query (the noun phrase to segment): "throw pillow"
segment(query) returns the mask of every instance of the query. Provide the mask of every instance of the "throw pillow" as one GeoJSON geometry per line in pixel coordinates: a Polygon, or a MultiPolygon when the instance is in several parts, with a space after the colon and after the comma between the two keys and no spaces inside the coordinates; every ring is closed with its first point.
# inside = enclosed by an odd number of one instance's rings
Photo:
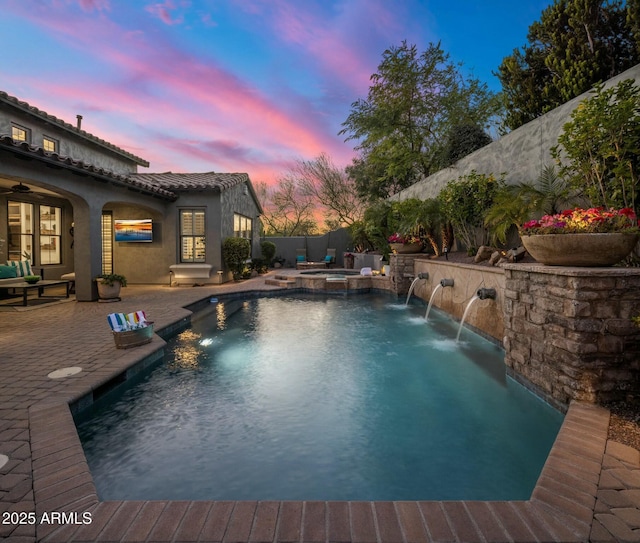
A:
{"type": "Polygon", "coordinates": [[[23,261],[8,261],[8,265],[13,266],[16,270],[16,277],[22,277],[26,276],[33,275],[30,263],[27,259],[23,261]]]}
{"type": "Polygon", "coordinates": [[[0,279],[16,278],[17,276],[16,269],[14,266],[8,265],[0,265],[0,279]]]}

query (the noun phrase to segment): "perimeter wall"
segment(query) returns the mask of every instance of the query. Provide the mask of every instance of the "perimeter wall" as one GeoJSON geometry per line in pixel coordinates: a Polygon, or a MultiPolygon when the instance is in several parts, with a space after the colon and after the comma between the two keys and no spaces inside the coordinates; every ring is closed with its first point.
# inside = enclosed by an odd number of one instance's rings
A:
{"type": "MultiPolygon", "coordinates": [[[[560,106],[548,113],[532,121],[458,161],[453,166],[437,172],[391,197],[391,200],[404,200],[413,197],[423,199],[436,197],[448,182],[475,170],[479,173],[499,175],[504,172],[508,183],[513,184],[536,181],[544,167],[553,163],[550,153],[550,148],[556,145],[565,123],[569,121],[571,113],[580,102],[589,96],[589,91],[560,106]]],[[[607,87],[612,86],[625,79],[633,79],[640,83],[640,64],[605,82],[607,87]]]]}

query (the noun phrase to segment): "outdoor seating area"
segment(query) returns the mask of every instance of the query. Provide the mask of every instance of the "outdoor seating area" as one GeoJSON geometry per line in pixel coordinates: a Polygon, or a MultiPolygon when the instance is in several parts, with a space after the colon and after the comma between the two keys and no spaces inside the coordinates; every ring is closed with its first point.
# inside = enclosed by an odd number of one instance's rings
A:
{"type": "Polygon", "coordinates": [[[72,291],[72,282],[62,278],[58,280],[44,280],[42,269],[39,275],[35,275],[28,259],[21,261],[9,261],[4,265],[0,265],[0,307],[15,307],[20,306],[24,308],[31,305],[38,305],[64,298],[68,299],[72,291]]]}
{"type": "Polygon", "coordinates": [[[302,270],[309,269],[318,269],[331,268],[336,262],[336,248],[328,248],[326,256],[321,261],[308,261],[307,258],[306,249],[296,249],[296,269],[302,270]]]}

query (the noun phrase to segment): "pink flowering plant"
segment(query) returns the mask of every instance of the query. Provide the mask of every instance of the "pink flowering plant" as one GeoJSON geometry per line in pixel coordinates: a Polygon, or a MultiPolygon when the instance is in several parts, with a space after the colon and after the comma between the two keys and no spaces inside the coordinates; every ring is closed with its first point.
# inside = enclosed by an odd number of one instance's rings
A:
{"type": "Polygon", "coordinates": [[[397,232],[388,237],[388,243],[409,244],[417,244],[422,242],[419,237],[412,235],[403,235],[397,232]]]}
{"type": "Polygon", "coordinates": [[[613,209],[606,209],[602,207],[585,209],[577,208],[563,211],[553,215],[546,215],[539,219],[528,221],[519,228],[522,235],[579,233],[610,233],[625,232],[634,233],[638,232],[636,215],[631,208],[613,209]]]}

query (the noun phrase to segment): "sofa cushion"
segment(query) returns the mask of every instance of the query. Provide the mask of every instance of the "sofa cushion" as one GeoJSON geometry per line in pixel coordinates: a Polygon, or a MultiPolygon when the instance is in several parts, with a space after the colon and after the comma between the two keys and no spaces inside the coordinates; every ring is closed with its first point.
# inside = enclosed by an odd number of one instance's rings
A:
{"type": "Polygon", "coordinates": [[[0,265],[0,279],[16,278],[17,276],[16,268],[14,266],[8,265],[0,265]]]}
{"type": "Polygon", "coordinates": [[[23,261],[8,261],[8,266],[13,266],[16,270],[16,276],[21,277],[28,276],[33,274],[30,263],[27,259],[23,261]]]}

